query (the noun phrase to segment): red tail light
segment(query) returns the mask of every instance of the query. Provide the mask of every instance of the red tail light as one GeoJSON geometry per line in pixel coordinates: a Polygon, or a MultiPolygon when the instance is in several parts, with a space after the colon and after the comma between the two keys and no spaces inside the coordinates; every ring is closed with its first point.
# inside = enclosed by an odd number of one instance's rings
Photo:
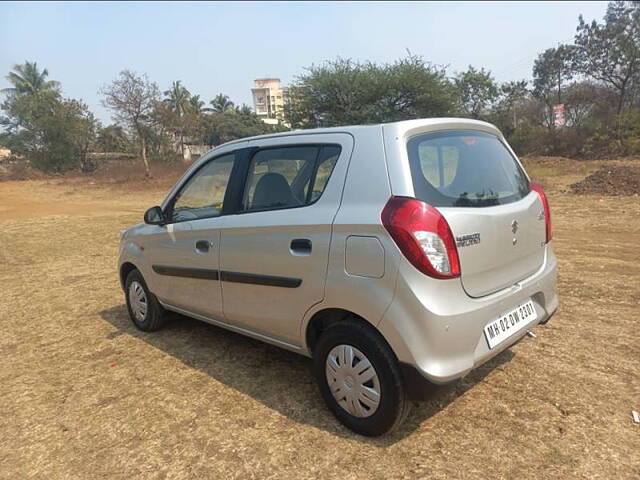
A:
{"type": "Polygon", "coordinates": [[[437,209],[417,199],[402,197],[391,197],[385,206],[381,215],[382,223],[408,261],[421,272],[432,277],[441,279],[458,277],[460,273],[460,263],[454,237],[446,220],[437,209]]]}
{"type": "Polygon", "coordinates": [[[547,197],[542,188],[539,184],[532,182],[531,181],[530,186],[531,190],[535,191],[540,197],[543,206],[545,218],[546,236],[546,243],[548,243],[552,238],[553,233],[552,230],[551,213],[549,203],[547,197]]]}

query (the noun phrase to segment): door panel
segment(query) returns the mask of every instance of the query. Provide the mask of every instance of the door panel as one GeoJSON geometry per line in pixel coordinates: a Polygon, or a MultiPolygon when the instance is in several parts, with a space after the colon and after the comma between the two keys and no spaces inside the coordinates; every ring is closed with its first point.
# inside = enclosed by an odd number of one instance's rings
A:
{"type": "Polygon", "coordinates": [[[219,242],[220,234],[219,225],[223,218],[211,218],[165,226],[167,230],[164,235],[160,235],[149,249],[151,265],[154,277],[155,293],[164,303],[203,315],[208,315],[218,318],[222,318],[222,302],[219,278],[219,242]],[[207,242],[208,249],[197,248],[197,244],[207,242]],[[185,223],[190,224],[186,228],[185,223]]]}
{"type": "Polygon", "coordinates": [[[270,147],[312,144],[333,144],[342,147],[328,180],[320,170],[315,174],[323,177],[319,184],[325,189],[323,193],[288,178],[293,190],[299,189],[293,199],[275,177],[277,169],[264,168],[263,176],[270,175],[267,192],[278,189],[275,195],[263,194],[259,179],[252,183],[250,169],[247,189],[257,196],[244,200],[245,208],[264,207],[273,198],[289,206],[304,196],[309,205],[263,211],[250,211],[224,217],[221,234],[221,268],[224,314],[228,322],[295,344],[300,344],[300,325],[306,310],[323,299],[331,236],[332,223],[338,209],[347,168],[353,146],[352,136],[345,134],[330,134],[287,137],[251,142],[250,147],[270,147]]]}
{"type": "Polygon", "coordinates": [[[158,265],[179,266],[183,264],[185,248],[183,237],[192,229],[191,222],[182,222],[182,223],[148,227],[153,228],[153,232],[145,235],[140,243],[144,250],[148,266],[148,273],[150,277],[147,282],[152,292],[164,303],[177,303],[177,294],[181,289],[181,279],[159,274],[153,267],[158,265]]]}
{"type": "Polygon", "coordinates": [[[236,216],[229,219],[223,230],[221,243],[223,254],[221,265],[225,315],[229,321],[279,338],[297,342],[299,323],[308,307],[322,300],[331,233],[331,220],[336,212],[331,209],[310,206],[310,212],[294,211],[262,212],[236,216]],[[290,247],[291,241],[304,236],[313,243],[312,252],[308,255],[295,255],[290,247]],[[327,224],[317,223],[326,220],[327,224]]]}
{"type": "Polygon", "coordinates": [[[173,197],[167,202],[165,214],[170,223],[160,228],[150,241],[149,256],[153,278],[154,293],[166,304],[191,312],[215,318],[222,318],[222,301],[219,277],[220,227],[224,217],[220,216],[223,212],[228,197],[227,192],[236,161],[235,153],[222,155],[202,164],[183,184],[173,197]]]}

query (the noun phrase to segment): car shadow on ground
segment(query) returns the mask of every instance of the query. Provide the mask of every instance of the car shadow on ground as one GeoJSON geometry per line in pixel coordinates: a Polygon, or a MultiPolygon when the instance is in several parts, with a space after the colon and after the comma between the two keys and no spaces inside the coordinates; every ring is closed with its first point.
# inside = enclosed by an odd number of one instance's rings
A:
{"type": "Polygon", "coordinates": [[[118,329],[107,335],[107,339],[114,339],[123,334],[135,337],[176,358],[188,366],[203,372],[211,378],[252,398],[298,423],[305,423],[343,437],[357,440],[382,447],[390,445],[406,437],[418,428],[422,423],[442,410],[478,383],[494,369],[511,360],[515,356],[510,350],[506,350],[459,381],[445,386],[433,386],[429,400],[414,403],[411,413],[403,425],[391,434],[377,438],[368,438],[355,434],[337,422],[324,404],[311,373],[311,359],[221,328],[177,314],[158,332],[148,333],[137,330],[129,319],[126,306],[122,304],[99,312],[101,317],[118,329]]]}

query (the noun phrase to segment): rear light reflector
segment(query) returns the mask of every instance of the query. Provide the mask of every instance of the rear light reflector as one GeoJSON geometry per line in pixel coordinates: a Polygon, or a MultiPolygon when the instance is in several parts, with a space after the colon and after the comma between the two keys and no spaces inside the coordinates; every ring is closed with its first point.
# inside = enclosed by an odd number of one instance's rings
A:
{"type": "Polygon", "coordinates": [[[553,235],[552,228],[551,213],[549,203],[547,197],[542,188],[541,185],[533,182],[531,182],[530,185],[531,190],[535,191],[539,196],[543,205],[544,214],[545,218],[546,238],[546,244],[551,240],[553,235]]]}
{"type": "Polygon", "coordinates": [[[423,273],[432,277],[444,279],[458,277],[460,273],[460,263],[454,237],[446,220],[437,209],[417,199],[404,197],[391,197],[383,209],[381,216],[383,225],[403,254],[412,265],[423,273]]]}

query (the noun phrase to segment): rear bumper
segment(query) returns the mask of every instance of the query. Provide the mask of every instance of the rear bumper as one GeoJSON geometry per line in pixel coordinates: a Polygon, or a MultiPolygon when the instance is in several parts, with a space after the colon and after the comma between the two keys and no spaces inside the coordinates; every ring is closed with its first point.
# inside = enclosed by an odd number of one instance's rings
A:
{"type": "MultiPolygon", "coordinates": [[[[459,279],[447,280],[435,280],[425,276],[403,261],[399,273],[394,299],[378,326],[394,351],[405,372],[409,370],[406,366],[412,367],[425,379],[432,383],[441,384],[450,382],[464,376],[474,368],[484,363],[519,341],[537,323],[546,323],[559,306],[556,290],[557,274],[557,262],[551,244],[546,246],[543,265],[535,274],[509,288],[481,298],[472,298],[465,293],[459,279]],[[536,319],[522,326],[519,331],[492,349],[488,347],[483,330],[485,325],[507,310],[515,307],[529,298],[533,301],[537,315],[536,319]]],[[[407,383],[417,382],[414,378],[407,383]]]]}
{"type": "MultiPolygon", "coordinates": [[[[436,385],[450,382],[435,382],[428,379],[423,372],[413,365],[408,363],[400,362],[400,368],[405,384],[406,392],[410,399],[415,400],[429,400],[434,393],[436,385]]],[[[517,340],[505,347],[501,349],[498,353],[503,351],[507,348],[513,346],[524,338],[524,335],[519,335],[517,340]]],[[[549,321],[555,312],[554,310],[548,318],[540,323],[545,324],[549,321]]]]}

